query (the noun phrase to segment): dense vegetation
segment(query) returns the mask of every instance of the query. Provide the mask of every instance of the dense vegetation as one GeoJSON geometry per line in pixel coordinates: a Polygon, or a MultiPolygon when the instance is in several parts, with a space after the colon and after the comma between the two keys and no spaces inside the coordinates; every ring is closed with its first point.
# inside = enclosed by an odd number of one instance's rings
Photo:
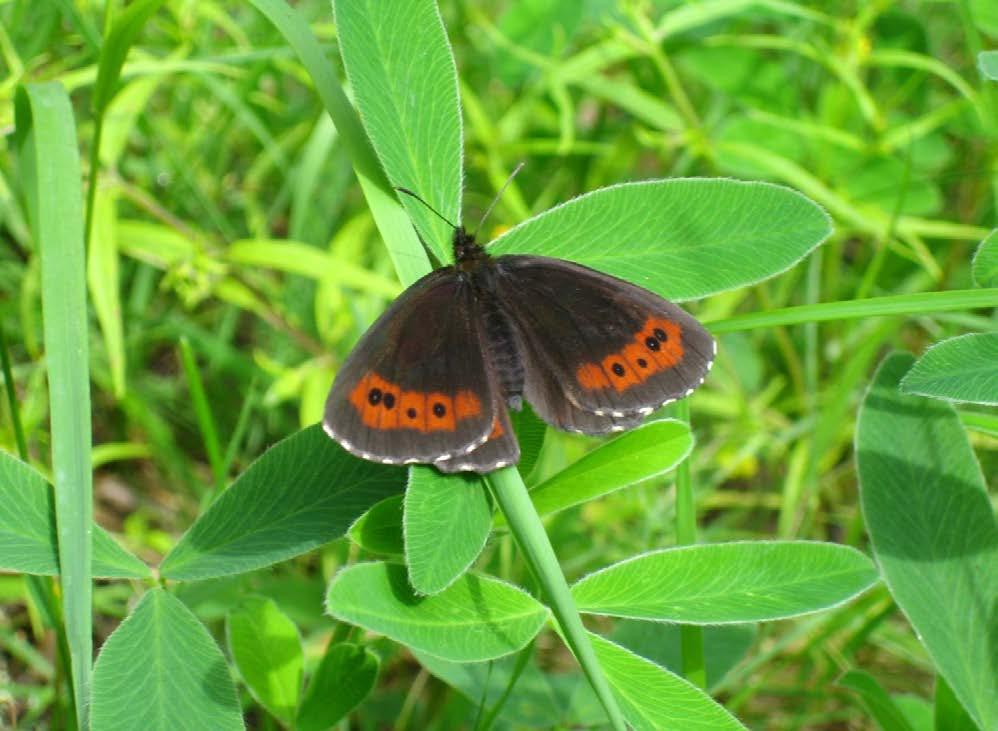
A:
{"type": "Polygon", "coordinates": [[[821,3],[778,0],[441,2],[439,23],[432,3],[354,3],[280,0],[11,1],[1,4],[0,288],[5,403],[0,426],[0,620],[0,723],[22,728],[200,727],[418,729],[603,726],[619,712],[636,728],[957,729],[998,728],[998,532],[987,490],[998,474],[998,234],[998,23],[994,1],[821,3]],[[679,300],[719,338],[718,361],[704,387],[648,424],[611,442],[548,431],[529,411],[515,419],[525,459],[487,482],[371,465],[344,454],[316,427],[333,375],[359,336],[394,297],[429,267],[417,230],[433,257],[446,262],[448,229],[413,201],[395,201],[389,184],[414,186],[447,215],[474,225],[519,162],[526,164],[501,196],[482,237],[489,239],[575,196],[626,181],[697,177],[765,182],[667,183],[600,208],[605,215],[559,219],[560,236],[508,236],[499,248],[537,251],[602,266],[679,300]],[[631,222],[663,243],[634,254],[617,223],[639,210],[668,210],[674,218],[631,222]],[[560,564],[543,560],[543,533],[513,508],[525,482],[560,564]],[[565,611],[565,575],[589,631],[565,611]],[[87,551],[91,508],[100,531],[87,551]]]}

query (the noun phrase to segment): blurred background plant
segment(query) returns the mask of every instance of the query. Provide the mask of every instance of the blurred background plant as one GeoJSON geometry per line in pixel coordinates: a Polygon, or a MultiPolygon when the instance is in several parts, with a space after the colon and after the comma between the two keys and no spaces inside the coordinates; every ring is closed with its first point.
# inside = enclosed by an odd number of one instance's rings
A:
{"type": "MultiPolygon", "coordinates": [[[[0,156],[0,322],[9,344],[27,449],[34,464],[47,472],[49,450],[39,271],[11,141],[17,84],[55,79],[70,90],[86,176],[95,132],[93,107],[106,103],[88,262],[96,517],[134,552],[154,564],[228,481],[274,441],[319,419],[328,385],[351,345],[401,287],[355,183],[351,163],[299,60],[264,16],[244,2],[168,0],[140,28],[113,99],[94,92],[104,28],[125,6],[118,2],[10,0],[0,6],[0,123],[6,143],[0,156]],[[196,419],[201,405],[210,404],[211,431],[196,419]]],[[[693,308],[707,322],[795,305],[972,287],[970,258],[995,225],[998,196],[998,87],[977,60],[998,38],[998,5],[991,1],[877,2],[522,0],[521,2],[442,2],[441,12],[457,59],[465,124],[466,220],[475,221],[518,162],[527,163],[492,215],[493,234],[576,194],[625,180],[687,176],[722,176],[783,182],[823,205],[835,220],[836,234],[803,264],[766,283],[713,297],[693,308]]],[[[854,319],[723,334],[718,365],[691,405],[698,442],[693,464],[703,541],[772,537],[835,541],[866,549],[852,450],[857,406],[879,358],[893,346],[917,353],[944,336],[995,330],[993,312],[961,311],[932,316],[854,319]]],[[[811,618],[706,634],[728,661],[710,687],[747,724],[761,728],[873,728],[857,694],[835,683],[849,667],[864,667],[907,705],[925,707],[934,690],[931,663],[885,589],[880,586],[848,606],[811,618]]],[[[549,531],[569,579],[647,548],[672,544],[673,491],[667,476],[560,513],[549,520],[549,531]]],[[[181,599],[212,627],[250,591],[272,598],[301,630],[310,657],[320,655],[332,623],[320,604],[327,578],[358,549],[345,539],[269,570],[181,587],[181,599]]],[[[0,707],[26,729],[61,719],[67,698],[55,692],[56,651],[21,576],[0,576],[0,707]]],[[[392,644],[383,641],[381,680],[357,719],[358,728],[456,728],[472,703],[392,644]]],[[[998,424],[992,412],[966,406],[959,410],[986,476],[998,475],[998,424]]],[[[126,616],[134,592],[126,583],[95,587],[97,645],[126,616]]],[[[552,474],[591,447],[594,442],[549,432],[533,475],[552,474]]],[[[340,74],[335,30],[327,1],[296,2],[340,74]]],[[[480,563],[514,581],[527,582],[506,538],[492,541],[480,563]]],[[[7,409],[0,423],[0,445],[16,453],[16,434],[7,409]]],[[[274,723],[258,708],[260,728],[274,723]]]]}

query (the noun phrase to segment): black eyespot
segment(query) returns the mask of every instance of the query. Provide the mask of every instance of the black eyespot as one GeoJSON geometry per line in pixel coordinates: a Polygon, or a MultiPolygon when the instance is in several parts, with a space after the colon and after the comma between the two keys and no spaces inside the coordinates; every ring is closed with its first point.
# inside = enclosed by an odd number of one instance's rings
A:
{"type": "Polygon", "coordinates": [[[642,368],[646,368],[648,364],[646,360],[642,358],[638,358],[637,361],[638,365],[642,368]]]}
{"type": "Polygon", "coordinates": [[[645,342],[648,349],[654,351],[658,351],[661,346],[658,340],[654,337],[648,336],[645,342]]]}
{"type": "Polygon", "coordinates": [[[377,388],[373,388],[369,391],[368,398],[369,403],[373,406],[376,406],[381,400],[383,395],[381,390],[377,388]]]}
{"type": "Polygon", "coordinates": [[[417,412],[415,408],[409,408],[407,411],[407,416],[411,419],[412,419],[416,418],[417,414],[417,412]]]}
{"type": "Polygon", "coordinates": [[[653,332],[654,336],[660,341],[664,342],[668,339],[668,335],[663,329],[659,328],[655,328],[653,332]]]}
{"type": "Polygon", "coordinates": [[[392,409],[395,403],[395,396],[391,393],[385,393],[383,397],[383,402],[384,408],[389,410],[392,409]]]}
{"type": "Polygon", "coordinates": [[[433,412],[436,417],[441,418],[446,414],[446,407],[441,403],[436,403],[433,407],[433,412]]]}
{"type": "Polygon", "coordinates": [[[623,366],[619,363],[614,363],[611,368],[614,373],[618,376],[622,376],[625,374],[625,370],[623,366]]]}

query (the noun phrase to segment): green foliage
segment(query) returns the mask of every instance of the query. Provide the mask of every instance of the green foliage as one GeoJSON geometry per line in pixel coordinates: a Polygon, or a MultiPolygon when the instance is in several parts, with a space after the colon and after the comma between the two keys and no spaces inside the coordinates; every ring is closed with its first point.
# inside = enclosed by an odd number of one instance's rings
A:
{"type": "Polygon", "coordinates": [[[104,643],[95,667],[92,706],[93,728],[114,730],[143,728],[161,730],[184,728],[218,731],[244,728],[236,695],[224,657],[207,630],[181,602],[163,590],[153,589],[146,593],[129,616],[104,643]]]}
{"type": "Polygon", "coordinates": [[[327,438],[319,426],[313,426],[288,438],[268,451],[249,467],[192,526],[162,562],[159,570],[163,576],[175,579],[201,579],[254,570],[303,553],[342,536],[357,517],[378,501],[402,490],[405,470],[354,459],[327,438]]]}
{"type": "Polygon", "coordinates": [[[99,4],[13,0],[0,4],[0,119],[13,133],[0,158],[0,345],[8,407],[0,415],[0,457],[0,568],[28,575],[0,577],[4,716],[24,728],[87,728],[147,728],[378,728],[679,728],[867,728],[992,730],[998,716],[993,653],[996,527],[984,480],[998,474],[995,370],[997,115],[995,2],[843,4],[738,0],[579,3],[575,0],[348,2],[257,0],[235,5],[158,0],[99,4]],[[357,338],[403,288],[449,257],[450,227],[395,186],[405,186],[503,252],[558,255],[629,279],[689,305],[719,338],[719,362],[697,394],[637,429],[603,442],[549,431],[529,409],[511,415],[523,455],[518,468],[476,479],[364,463],[344,453],[316,427],[330,381],[357,338]],[[482,231],[477,223],[519,162],[482,231]],[[92,636],[101,649],[88,693],[92,636]]]}
{"type": "Polygon", "coordinates": [[[584,578],[573,587],[573,595],[581,611],[634,618],[701,624],[768,621],[819,611],[849,600],[872,585],[878,577],[871,561],[854,549],[830,544],[797,542],[771,543],[754,542],[677,547],[639,556],[601,570],[584,578]]]}
{"type": "Polygon", "coordinates": [[[691,299],[744,286],[775,275],[796,263],[831,234],[830,221],[820,208],[797,192],[775,185],[726,180],[682,179],[622,184],[589,193],[525,221],[500,237],[494,244],[495,253],[531,253],[570,259],[642,285],[674,300],[691,299]]]}
{"type": "Polygon", "coordinates": [[[227,616],[226,629],[229,651],[243,681],[258,702],[272,714],[288,724],[294,719],[302,684],[303,658],[301,640],[294,622],[284,614],[273,600],[263,597],[250,597],[227,616]]]}
{"type": "Polygon", "coordinates": [[[976,333],[953,338],[936,344],[923,355],[901,381],[901,389],[904,393],[915,394],[958,401],[998,405],[998,333],[976,333]]]}
{"type": "Polygon", "coordinates": [[[549,610],[518,588],[491,578],[466,574],[446,589],[431,596],[420,597],[411,590],[404,566],[386,563],[366,563],[343,569],[330,584],[326,608],[333,616],[382,634],[419,650],[441,658],[459,662],[473,662],[499,657],[519,650],[535,636],[547,618],[549,610]]]}
{"type": "Polygon", "coordinates": [[[889,356],[879,368],[860,412],[857,436],[857,459],[864,512],[875,554],[888,586],[955,694],[981,729],[992,728],[998,719],[998,668],[993,661],[998,635],[991,604],[998,591],[998,528],[980,469],[953,408],[938,401],[900,393],[897,386],[914,359],[904,353],[889,356]]]}
{"type": "Polygon", "coordinates": [[[492,512],[485,486],[480,476],[462,474],[455,478],[444,475],[431,467],[417,466],[411,469],[404,500],[404,527],[405,555],[411,585],[419,594],[435,594],[444,589],[463,574],[480,554],[489,535],[492,524],[492,512]]]}
{"type": "Polygon", "coordinates": [[[322,658],[311,679],[295,719],[295,728],[299,731],[321,731],[335,725],[361,702],[373,689],[378,676],[379,660],[371,651],[363,647],[346,643],[340,643],[330,647],[322,658]]]}

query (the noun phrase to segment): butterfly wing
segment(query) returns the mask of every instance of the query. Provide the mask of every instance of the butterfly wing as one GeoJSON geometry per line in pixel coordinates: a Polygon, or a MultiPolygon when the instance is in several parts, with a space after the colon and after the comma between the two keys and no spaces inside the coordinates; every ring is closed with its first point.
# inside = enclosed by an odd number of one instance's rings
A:
{"type": "Polygon", "coordinates": [[[679,307],[649,291],[621,279],[563,260],[544,257],[515,255],[496,258],[495,291],[501,307],[513,321],[520,338],[526,364],[525,395],[544,419],[557,426],[596,434],[631,427],[656,408],[691,393],[703,381],[716,353],[716,344],[704,327],[679,307]]]}
{"type": "Polygon", "coordinates": [[[453,269],[440,269],[428,275],[407,289],[366,332],[339,371],[326,403],[323,424],[326,432],[351,453],[366,459],[392,464],[437,462],[470,453],[489,439],[496,419],[495,381],[477,322],[476,302],[471,285],[453,269]]]}
{"type": "Polygon", "coordinates": [[[518,462],[520,457],[519,445],[514,431],[511,425],[507,410],[503,403],[497,402],[495,406],[495,417],[492,429],[486,441],[470,453],[434,462],[435,466],[443,472],[457,472],[472,471],[480,473],[486,473],[518,462]]]}

